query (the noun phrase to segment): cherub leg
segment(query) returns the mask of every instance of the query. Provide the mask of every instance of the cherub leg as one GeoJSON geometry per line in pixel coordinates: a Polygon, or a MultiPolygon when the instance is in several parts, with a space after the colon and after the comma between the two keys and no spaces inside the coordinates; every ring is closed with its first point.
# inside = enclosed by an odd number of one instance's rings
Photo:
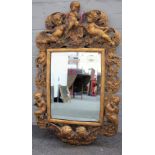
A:
{"type": "Polygon", "coordinates": [[[79,22],[77,21],[70,21],[68,25],[68,27],[66,33],[68,33],[70,29],[74,26],[76,26],[76,28],[79,24],[79,22]]]}
{"type": "Polygon", "coordinates": [[[72,28],[74,24],[71,20],[68,24],[68,29],[67,27],[66,33],[68,33],[71,28],[72,28]]]}
{"type": "Polygon", "coordinates": [[[111,43],[111,45],[114,45],[115,44],[107,34],[103,33],[102,32],[102,37],[111,43]]]}
{"type": "Polygon", "coordinates": [[[68,29],[68,31],[73,27],[74,23],[73,22],[69,22],[68,29]]]}
{"type": "Polygon", "coordinates": [[[58,37],[56,37],[52,35],[50,37],[50,42],[54,42],[58,41],[58,37]]]}
{"type": "Polygon", "coordinates": [[[75,26],[78,26],[79,24],[79,22],[77,21],[75,21],[75,26]]]}

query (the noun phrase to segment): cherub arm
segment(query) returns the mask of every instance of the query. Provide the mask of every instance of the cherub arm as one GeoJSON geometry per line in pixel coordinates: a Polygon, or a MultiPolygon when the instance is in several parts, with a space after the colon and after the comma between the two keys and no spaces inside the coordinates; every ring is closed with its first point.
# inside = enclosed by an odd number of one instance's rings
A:
{"type": "Polygon", "coordinates": [[[43,32],[49,33],[53,33],[55,30],[55,28],[51,30],[46,30],[43,32]]]}
{"type": "Polygon", "coordinates": [[[95,24],[95,27],[104,31],[105,32],[107,32],[109,29],[109,27],[101,27],[95,24]]]}

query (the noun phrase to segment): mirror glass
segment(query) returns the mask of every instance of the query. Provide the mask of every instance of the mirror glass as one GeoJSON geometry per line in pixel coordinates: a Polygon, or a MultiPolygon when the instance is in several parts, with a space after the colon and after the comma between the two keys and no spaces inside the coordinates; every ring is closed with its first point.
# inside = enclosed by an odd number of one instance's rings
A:
{"type": "Polygon", "coordinates": [[[98,52],[52,52],[51,55],[51,82],[50,80],[51,86],[51,114],[52,118],[79,121],[99,121],[100,105],[100,95],[101,83],[100,85],[101,79],[101,54],[98,52]]]}

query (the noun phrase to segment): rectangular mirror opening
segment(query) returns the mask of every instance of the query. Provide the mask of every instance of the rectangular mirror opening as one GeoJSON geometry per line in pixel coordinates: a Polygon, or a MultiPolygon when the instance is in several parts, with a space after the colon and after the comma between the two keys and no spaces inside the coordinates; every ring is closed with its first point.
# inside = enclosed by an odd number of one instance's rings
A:
{"type": "Polygon", "coordinates": [[[50,72],[49,77],[50,83],[49,81],[50,87],[50,107],[49,111],[52,119],[65,120],[73,121],[88,122],[100,122],[101,112],[101,95],[102,63],[102,53],[97,51],[91,52],[87,51],[87,52],[83,51],[73,52],[74,51],[56,52],[52,51],[50,54],[50,72]]]}

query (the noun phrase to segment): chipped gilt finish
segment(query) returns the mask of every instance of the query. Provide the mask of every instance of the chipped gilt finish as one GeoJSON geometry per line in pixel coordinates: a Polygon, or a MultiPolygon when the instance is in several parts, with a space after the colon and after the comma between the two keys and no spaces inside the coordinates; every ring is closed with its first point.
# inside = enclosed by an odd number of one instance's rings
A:
{"type": "Polygon", "coordinates": [[[120,33],[113,28],[109,27],[108,22],[108,18],[105,12],[97,10],[92,10],[87,12],[82,15],[81,16],[79,12],[80,8],[80,3],[74,0],[70,5],[71,11],[66,14],[59,12],[53,13],[47,17],[45,23],[46,29],[38,34],[36,38],[36,44],[39,49],[39,53],[36,59],[36,66],[37,70],[36,77],[36,93],[34,94],[35,104],[38,108],[35,113],[37,124],[40,128],[48,128],[52,129],[59,138],[64,142],[77,145],[85,144],[89,144],[93,142],[97,137],[97,135],[113,136],[117,133],[118,125],[118,118],[120,97],[115,94],[119,91],[120,84],[120,80],[118,76],[118,72],[120,67],[120,59],[116,53],[116,48],[120,42],[120,33]],[[47,79],[47,51],[50,49],[55,49],[58,48],[73,48],[71,49],[84,48],[100,48],[105,49],[105,81],[104,94],[101,94],[101,97],[104,96],[104,112],[103,121],[102,125],[98,126],[84,125],[80,125],[76,123],[70,124],[66,123],[65,120],[59,123],[53,123],[48,120],[47,107],[47,93],[46,89],[47,79]]]}

